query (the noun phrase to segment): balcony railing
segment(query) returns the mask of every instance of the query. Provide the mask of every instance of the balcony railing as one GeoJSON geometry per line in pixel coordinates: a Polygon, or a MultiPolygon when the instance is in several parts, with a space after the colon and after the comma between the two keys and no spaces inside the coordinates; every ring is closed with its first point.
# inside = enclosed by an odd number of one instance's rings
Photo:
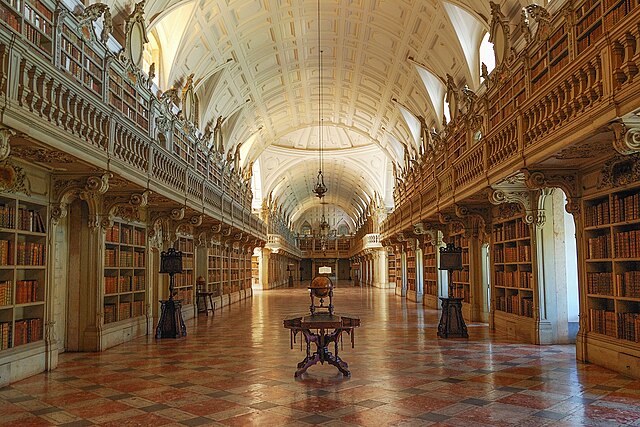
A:
{"type": "Polygon", "coordinates": [[[490,77],[488,88],[475,103],[475,110],[458,115],[441,133],[444,149],[430,157],[419,158],[412,168],[402,175],[394,191],[395,209],[381,226],[384,239],[408,228],[417,222],[436,215],[438,211],[461,201],[523,167],[543,161],[565,149],[569,143],[581,142],[576,137],[582,129],[606,129],[612,120],[636,112],[640,106],[637,96],[640,91],[640,81],[637,77],[640,59],[640,1],[616,2],[622,13],[603,15],[600,4],[584,18],[576,11],[556,14],[552,20],[549,39],[534,40],[519,53],[508,70],[490,77]],[[481,139],[476,142],[470,123],[477,123],[478,118],[485,133],[481,139]],[[588,25],[593,30],[584,30],[586,19],[598,21],[588,25]]]}
{"type": "Polygon", "coordinates": [[[0,5],[5,12],[0,17],[0,103],[4,110],[3,123],[56,149],[71,153],[96,167],[114,172],[137,184],[164,195],[180,203],[185,203],[214,217],[231,221],[235,227],[261,238],[266,238],[266,225],[251,213],[251,191],[248,182],[219,156],[210,155],[207,144],[196,127],[174,114],[176,108],[169,108],[155,96],[148,78],[140,70],[133,70],[119,60],[116,54],[119,47],[112,38],[107,45],[84,41],[80,33],[78,20],[70,10],[61,10],[54,29],[53,18],[57,3],[50,0],[38,0],[36,10],[29,6],[29,18],[24,14],[30,0],[25,0],[21,9],[10,8],[5,4],[0,5]],[[29,19],[36,12],[39,19],[29,19]]]}

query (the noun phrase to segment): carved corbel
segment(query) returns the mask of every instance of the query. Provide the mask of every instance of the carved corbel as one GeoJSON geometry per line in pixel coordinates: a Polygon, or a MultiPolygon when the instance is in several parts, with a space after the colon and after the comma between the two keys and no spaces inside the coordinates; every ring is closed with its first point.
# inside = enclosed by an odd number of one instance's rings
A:
{"type": "Polygon", "coordinates": [[[546,219],[543,207],[544,205],[544,199],[548,193],[543,190],[530,190],[525,183],[525,178],[523,172],[506,179],[502,182],[493,186],[488,192],[489,200],[492,204],[497,205],[504,203],[515,203],[521,205],[525,212],[524,222],[528,224],[534,224],[540,227],[544,225],[546,219]]]}
{"type": "Polygon", "coordinates": [[[577,171],[567,170],[554,170],[532,171],[523,168],[527,187],[532,189],[559,188],[566,194],[567,202],[564,209],[569,213],[575,216],[580,214],[581,204],[581,189],[579,177],[577,171]]]}
{"type": "Polygon", "coordinates": [[[148,197],[151,192],[147,190],[141,193],[135,193],[128,196],[107,196],[104,200],[105,211],[107,216],[108,225],[112,225],[114,217],[122,218],[128,221],[143,221],[142,214],[142,210],[148,205],[148,197]]]}
{"type": "Polygon", "coordinates": [[[472,237],[479,237],[483,240],[490,235],[491,220],[490,216],[490,212],[487,208],[464,206],[456,204],[454,206],[456,216],[466,221],[467,229],[472,237]]]}
{"type": "Polygon", "coordinates": [[[615,150],[622,155],[628,155],[640,152],[640,117],[637,115],[631,115],[636,117],[618,121],[611,124],[610,127],[613,132],[613,145],[615,150]]]}
{"type": "Polygon", "coordinates": [[[109,188],[109,179],[113,176],[109,173],[105,173],[99,176],[91,176],[87,178],[81,177],[68,177],[54,178],[53,185],[53,197],[55,201],[52,205],[52,218],[54,225],[67,215],[68,205],[76,199],[80,199],[86,202],[89,209],[89,227],[93,230],[97,230],[100,224],[99,214],[102,203],[102,196],[109,188]]]}

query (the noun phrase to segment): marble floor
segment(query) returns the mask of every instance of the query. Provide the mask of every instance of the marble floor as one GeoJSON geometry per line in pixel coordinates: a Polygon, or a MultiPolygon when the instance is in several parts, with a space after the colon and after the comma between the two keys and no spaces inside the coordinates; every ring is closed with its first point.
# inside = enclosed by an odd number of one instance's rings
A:
{"type": "Polygon", "coordinates": [[[346,338],[340,355],[349,363],[352,378],[344,378],[332,365],[314,365],[300,380],[293,377],[297,362],[304,358],[298,342],[291,351],[289,331],[282,327],[282,318],[306,311],[309,303],[307,289],[287,289],[257,292],[253,299],[217,311],[215,315],[187,321],[188,337],[176,340],[144,337],[101,353],[69,353],[61,355],[59,368],[0,389],[0,426],[41,426],[50,425],[79,426],[296,426],[312,425],[337,426],[524,426],[640,425],[640,382],[596,366],[576,363],[573,346],[538,346],[515,344],[489,332],[487,325],[471,324],[469,340],[444,340],[436,338],[437,312],[406,302],[387,291],[341,285],[335,291],[336,312],[361,316],[362,324],[355,335],[355,350],[351,348],[346,338]]]}

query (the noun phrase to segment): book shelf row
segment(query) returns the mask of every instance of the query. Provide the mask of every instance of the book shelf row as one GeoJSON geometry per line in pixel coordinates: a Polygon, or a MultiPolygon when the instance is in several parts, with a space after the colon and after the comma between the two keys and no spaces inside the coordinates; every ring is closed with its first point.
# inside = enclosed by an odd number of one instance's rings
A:
{"type": "Polygon", "coordinates": [[[611,236],[608,232],[604,234],[587,238],[587,259],[609,259],[612,255],[617,258],[640,258],[640,229],[635,230],[613,232],[613,244],[611,241],[611,236]]]}
{"type": "Polygon", "coordinates": [[[11,322],[0,322],[0,350],[8,349],[33,342],[39,341],[43,339],[43,323],[42,318],[28,318],[26,319],[16,320],[12,326],[11,322]]]}
{"type": "Polygon", "coordinates": [[[9,204],[5,201],[0,203],[0,228],[13,229],[37,233],[46,233],[46,227],[41,214],[38,210],[30,209],[26,207],[18,206],[17,222],[16,219],[16,208],[15,203],[9,204]]]}
{"type": "Polygon", "coordinates": [[[13,281],[4,281],[0,282],[0,306],[9,306],[15,304],[26,304],[39,301],[38,286],[38,280],[17,280],[15,288],[15,303],[13,300],[14,291],[13,290],[13,281]]]}
{"type": "Polygon", "coordinates": [[[0,265],[7,266],[15,265],[22,266],[45,266],[45,244],[37,242],[19,240],[17,243],[12,240],[0,240],[0,265]],[[14,255],[14,246],[15,248],[15,258],[14,255]]]}

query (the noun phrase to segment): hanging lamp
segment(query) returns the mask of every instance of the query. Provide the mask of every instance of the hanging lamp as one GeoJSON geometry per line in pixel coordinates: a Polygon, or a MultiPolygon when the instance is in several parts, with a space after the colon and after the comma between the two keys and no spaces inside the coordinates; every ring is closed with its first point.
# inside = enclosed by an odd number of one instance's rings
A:
{"type": "Polygon", "coordinates": [[[322,200],[328,190],[324,182],[323,167],[323,131],[322,108],[322,90],[321,86],[322,74],[322,52],[320,44],[320,0],[318,0],[317,7],[318,29],[318,40],[319,62],[318,85],[318,120],[319,124],[318,143],[318,151],[319,155],[318,164],[318,173],[313,191],[316,196],[317,197],[322,200]]]}

